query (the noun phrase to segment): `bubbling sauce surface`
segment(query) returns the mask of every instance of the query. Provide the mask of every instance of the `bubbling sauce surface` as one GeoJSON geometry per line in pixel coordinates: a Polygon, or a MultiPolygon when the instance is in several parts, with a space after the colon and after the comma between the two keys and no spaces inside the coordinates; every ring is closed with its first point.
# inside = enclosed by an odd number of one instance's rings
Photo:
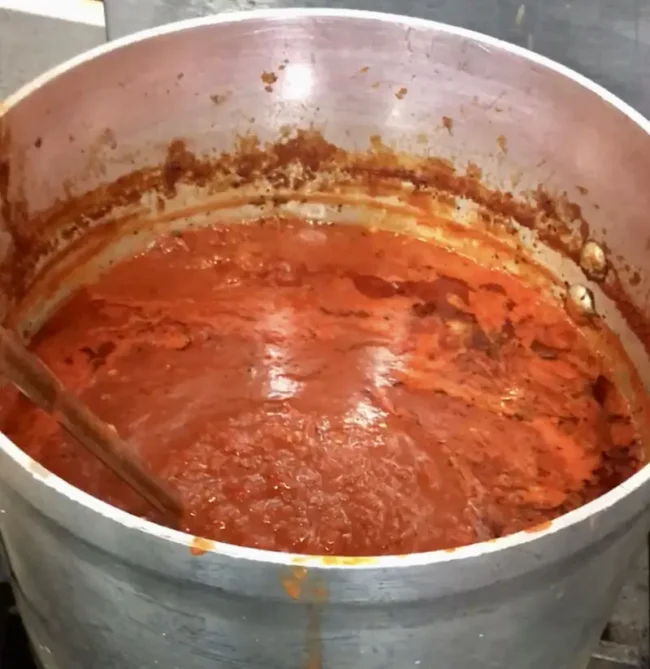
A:
{"type": "MultiPolygon", "coordinates": [[[[639,437],[625,400],[609,377],[606,363],[562,309],[502,270],[488,269],[438,246],[405,236],[348,225],[269,219],[254,224],[217,226],[162,238],[150,250],[118,264],[63,305],[35,337],[33,350],[136,450],[147,465],[179,489],[185,509],[181,528],[193,534],[225,542],[272,550],[347,556],[401,554],[460,546],[536,526],[581,505],[617,485],[641,467],[639,437]]],[[[10,389],[2,397],[2,430],[49,470],[91,494],[142,516],[149,512],[144,502],[58,428],[54,421],[10,389]]]]}

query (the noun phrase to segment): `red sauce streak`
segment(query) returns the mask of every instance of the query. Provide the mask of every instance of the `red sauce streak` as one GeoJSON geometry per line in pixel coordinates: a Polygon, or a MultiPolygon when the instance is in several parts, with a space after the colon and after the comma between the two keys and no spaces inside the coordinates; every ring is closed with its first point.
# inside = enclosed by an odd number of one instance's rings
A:
{"type": "MultiPolygon", "coordinates": [[[[160,239],[153,248],[110,269],[99,281],[76,292],[37,334],[33,348],[55,372],[126,439],[152,469],[178,487],[186,509],[182,529],[200,537],[270,550],[345,556],[400,554],[461,546],[543,524],[614,487],[641,467],[639,439],[624,399],[608,377],[605,362],[561,309],[503,270],[488,269],[437,246],[405,236],[348,225],[271,219],[248,225],[217,226],[160,239]]],[[[149,511],[140,499],[57,428],[52,419],[9,390],[3,396],[2,430],[45,467],[82,489],[141,516],[149,511]]]]}

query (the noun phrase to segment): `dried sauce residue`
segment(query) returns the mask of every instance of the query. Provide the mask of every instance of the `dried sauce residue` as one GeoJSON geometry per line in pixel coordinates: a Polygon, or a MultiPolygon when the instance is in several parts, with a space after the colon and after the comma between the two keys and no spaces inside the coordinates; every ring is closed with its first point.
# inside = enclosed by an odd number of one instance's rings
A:
{"type": "MultiPolygon", "coordinates": [[[[54,314],[34,340],[34,349],[60,378],[121,433],[150,468],[179,489],[185,509],[182,529],[199,537],[267,549],[336,556],[399,554],[455,547],[539,526],[612,488],[636,471],[642,462],[638,435],[627,404],[612,380],[609,364],[559,306],[546,300],[516,278],[415,238],[343,224],[316,224],[272,218],[253,224],[197,229],[161,239],[145,253],[114,266],[95,283],[78,292],[54,314]]],[[[49,470],[102,499],[138,514],[149,513],[141,500],[64,434],[53,421],[11,390],[4,390],[0,429],[49,470]]],[[[295,575],[283,585],[290,596],[302,596],[301,580],[295,575]]],[[[197,539],[196,552],[209,546],[197,539]]]]}
{"type": "Polygon", "coordinates": [[[298,600],[301,598],[303,586],[308,573],[307,569],[304,567],[293,567],[289,569],[289,574],[283,577],[281,581],[284,590],[291,599],[298,600]]]}
{"type": "Polygon", "coordinates": [[[231,94],[229,91],[225,93],[213,94],[209,96],[211,101],[217,106],[221,105],[225,102],[230,98],[231,94]]]}
{"type": "Polygon", "coordinates": [[[214,547],[214,542],[208,539],[203,538],[196,535],[192,540],[190,547],[190,552],[193,556],[197,557],[203,555],[214,547]]]}
{"type": "Polygon", "coordinates": [[[273,72],[266,72],[266,71],[261,74],[261,77],[260,77],[266,91],[271,92],[273,91],[273,86],[278,80],[278,76],[273,72]]]}

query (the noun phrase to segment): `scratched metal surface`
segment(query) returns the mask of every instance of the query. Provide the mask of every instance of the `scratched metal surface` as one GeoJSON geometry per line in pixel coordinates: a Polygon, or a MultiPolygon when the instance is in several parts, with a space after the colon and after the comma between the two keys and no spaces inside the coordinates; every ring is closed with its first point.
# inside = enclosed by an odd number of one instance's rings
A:
{"type": "Polygon", "coordinates": [[[348,0],[105,0],[109,38],[115,38],[142,29],[185,18],[202,16],[218,12],[253,8],[323,6],[368,9],[418,16],[477,30],[535,50],[577,70],[604,85],[650,117],[650,0],[514,0],[348,0]]]}

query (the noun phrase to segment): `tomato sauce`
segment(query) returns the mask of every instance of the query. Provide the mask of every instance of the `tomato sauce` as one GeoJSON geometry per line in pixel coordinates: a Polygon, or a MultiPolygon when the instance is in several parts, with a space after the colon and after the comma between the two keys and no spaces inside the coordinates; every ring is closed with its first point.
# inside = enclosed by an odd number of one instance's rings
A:
{"type": "MultiPolygon", "coordinates": [[[[76,292],[49,320],[32,343],[39,356],[137,451],[144,463],[179,489],[185,510],[181,528],[193,534],[234,544],[295,553],[358,556],[406,553],[461,546],[539,525],[587,502],[626,479],[641,466],[639,436],[627,404],[608,373],[607,363],[560,307],[503,270],[487,268],[433,244],[402,235],[341,224],[315,224],[297,220],[267,219],[254,224],[217,226],[164,237],[146,251],[111,268],[100,279],[76,292]]],[[[59,429],[53,420],[10,389],[3,396],[2,430],[47,469],[90,493],[141,516],[149,513],[145,503],[59,429]]]]}

